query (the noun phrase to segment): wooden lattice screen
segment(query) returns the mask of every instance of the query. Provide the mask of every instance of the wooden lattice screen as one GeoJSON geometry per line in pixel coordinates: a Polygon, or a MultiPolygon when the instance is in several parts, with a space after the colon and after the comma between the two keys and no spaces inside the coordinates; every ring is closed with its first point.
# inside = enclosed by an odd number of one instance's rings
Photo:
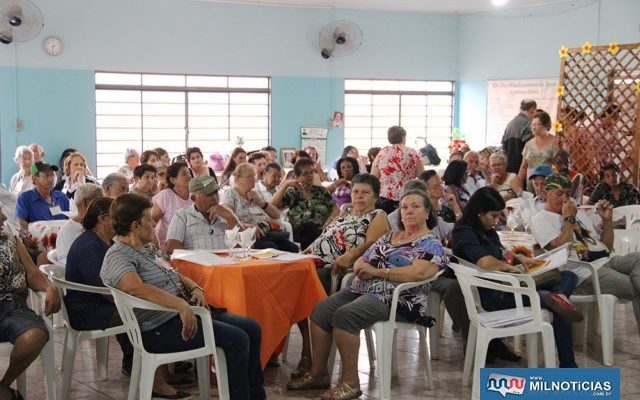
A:
{"type": "Polygon", "coordinates": [[[640,123],[637,118],[640,113],[640,44],[634,44],[599,46],[591,46],[587,42],[583,47],[561,50],[560,81],[556,91],[559,96],[556,127],[561,147],[570,152],[574,169],[585,175],[587,185],[593,185],[598,182],[601,164],[612,162],[620,166],[621,178],[638,185],[639,178],[640,136],[640,123]]]}

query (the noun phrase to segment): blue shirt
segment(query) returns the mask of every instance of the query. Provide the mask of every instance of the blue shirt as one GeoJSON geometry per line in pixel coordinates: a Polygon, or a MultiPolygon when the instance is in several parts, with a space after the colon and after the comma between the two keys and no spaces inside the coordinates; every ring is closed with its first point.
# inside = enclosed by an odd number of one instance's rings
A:
{"type": "Polygon", "coordinates": [[[50,204],[34,189],[21,193],[18,198],[15,213],[16,217],[21,218],[30,223],[38,221],[61,220],[69,219],[66,215],[60,214],[53,216],[49,209],[54,206],[59,206],[62,211],[69,211],[69,200],[64,193],[57,191],[51,191],[52,204],[50,204]]]}

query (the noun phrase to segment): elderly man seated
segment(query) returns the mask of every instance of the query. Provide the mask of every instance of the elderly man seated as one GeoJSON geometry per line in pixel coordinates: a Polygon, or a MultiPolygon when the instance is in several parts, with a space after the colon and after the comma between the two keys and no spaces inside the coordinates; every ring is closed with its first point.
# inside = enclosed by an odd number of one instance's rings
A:
{"type": "Polygon", "coordinates": [[[45,306],[44,313],[48,315],[58,311],[60,307],[60,299],[54,287],[50,286],[46,278],[37,268],[32,261],[25,247],[20,240],[8,233],[3,227],[7,218],[0,210],[0,342],[11,342],[14,346],[9,361],[9,365],[0,381],[0,399],[23,399],[22,395],[9,387],[14,380],[27,369],[39,354],[49,339],[49,334],[43,319],[27,306],[26,301],[28,293],[28,288],[39,291],[46,291],[45,306]]]}
{"type": "Polygon", "coordinates": [[[239,223],[236,217],[228,208],[219,204],[219,189],[216,179],[207,175],[194,177],[189,183],[189,191],[194,204],[183,208],[176,211],[169,225],[165,252],[170,255],[176,249],[218,249],[225,248],[224,236],[227,229],[231,229],[239,223]]]}
{"type": "Polygon", "coordinates": [[[35,187],[31,190],[21,193],[18,199],[16,207],[16,216],[22,229],[27,229],[29,223],[38,221],[59,220],[64,220],[69,218],[61,212],[64,211],[69,211],[69,200],[62,192],[53,190],[56,181],[55,172],[58,171],[58,167],[47,163],[43,161],[32,163],[31,173],[35,187]]]}
{"type": "Polygon", "coordinates": [[[55,260],[51,261],[65,264],[69,250],[74,241],[81,235],[84,230],[82,222],[92,201],[97,198],[104,196],[104,192],[100,186],[90,183],[83,183],[78,186],[75,192],[74,200],[78,212],[76,216],[68,220],[66,224],[60,229],[56,242],[55,260]]]}
{"type": "MultiPolygon", "coordinates": [[[[613,246],[613,238],[612,206],[607,200],[600,200],[596,206],[596,212],[602,220],[602,235],[597,234],[594,222],[584,210],[579,210],[571,198],[571,183],[567,175],[555,173],[545,178],[544,185],[546,196],[545,209],[534,216],[532,223],[532,232],[536,240],[543,248],[550,250],[566,243],[572,243],[572,257],[594,264],[598,268],[598,276],[601,292],[605,294],[611,294],[622,299],[631,300],[640,333],[640,253],[636,252],[623,256],[609,256],[613,246]]],[[[585,267],[570,263],[565,267],[578,275],[578,284],[574,293],[581,295],[594,295],[594,290],[589,270],[585,267]]]]}

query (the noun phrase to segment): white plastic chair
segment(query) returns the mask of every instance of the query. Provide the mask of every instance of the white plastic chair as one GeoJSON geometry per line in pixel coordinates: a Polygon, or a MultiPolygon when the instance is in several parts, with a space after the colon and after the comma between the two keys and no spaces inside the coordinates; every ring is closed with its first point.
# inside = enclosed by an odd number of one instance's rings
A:
{"type": "Polygon", "coordinates": [[[47,259],[53,264],[59,266],[65,266],[65,264],[60,261],[57,257],[57,250],[55,249],[51,249],[47,254],[47,259]]]}
{"type": "MultiPolygon", "coordinates": [[[[54,333],[50,322],[47,318],[43,318],[49,334],[49,339],[40,354],[43,370],[45,384],[46,396],[47,400],[56,400],[55,364],[53,343],[54,341],[54,333]]],[[[26,399],[27,397],[27,383],[26,378],[27,372],[25,371],[17,378],[16,382],[17,388],[21,395],[26,399]]],[[[14,347],[12,343],[3,341],[0,345],[0,357],[9,357],[14,347]]],[[[39,293],[31,292],[33,306],[37,314],[41,315],[42,305],[39,293]]]]}
{"type": "Polygon", "coordinates": [[[625,206],[617,207],[613,209],[613,221],[616,222],[623,219],[625,220],[625,230],[640,230],[640,205],[629,205],[625,206]]]}
{"type": "MultiPolygon", "coordinates": [[[[417,330],[419,334],[421,347],[429,389],[433,389],[433,381],[429,348],[425,343],[427,328],[420,324],[409,322],[401,322],[396,320],[396,313],[400,293],[409,289],[426,284],[434,280],[445,271],[441,269],[438,273],[429,279],[417,282],[403,283],[396,286],[393,293],[389,319],[386,321],[375,322],[372,327],[376,337],[377,360],[379,377],[379,386],[380,400],[391,399],[391,382],[392,372],[397,371],[397,361],[395,341],[395,332],[400,329],[405,330],[417,330]]],[[[432,331],[438,333],[438,330],[431,327],[432,331]]],[[[436,308],[439,313],[439,301],[436,308]]]]}
{"type": "MultiPolygon", "coordinates": [[[[394,291],[392,306],[389,320],[376,323],[369,329],[365,329],[365,337],[369,360],[370,369],[374,369],[376,359],[378,367],[378,375],[380,379],[380,399],[386,399],[390,397],[391,376],[397,376],[397,363],[395,343],[395,333],[396,329],[409,330],[417,330],[419,334],[419,351],[423,352],[428,383],[430,388],[433,388],[429,348],[426,341],[426,330],[424,326],[413,323],[400,322],[395,320],[398,299],[400,292],[429,282],[436,279],[444,271],[440,271],[436,276],[424,281],[399,284],[394,291]],[[375,348],[373,342],[372,331],[376,334],[375,348]]],[[[429,315],[437,315],[440,311],[440,304],[439,297],[433,301],[431,296],[436,292],[431,292],[428,299],[429,315]]],[[[328,360],[328,374],[332,376],[335,363],[336,347],[334,342],[328,360]]],[[[439,330],[435,326],[429,328],[430,340],[430,345],[438,341],[439,330]]],[[[347,287],[355,276],[352,272],[343,277],[342,287],[347,287]]]]}
{"type": "MultiPolygon", "coordinates": [[[[63,384],[62,399],[66,400],[70,398],[73,370],[77,349],[80,342],[88,340],[96,340],[96,355],[98,378],[105,381],[108,377],[109,337],[126,332],[126,328],[122,325],[105,329],[87,330],[77,330],[72,328],[67,310],[63,300],[60,313],[67,328],[64,341],[63,358],[62,362],[63,380],[63,384]]],[[[110,295],[111,293],[109,289],[105,287],[98,287],[70,282],[65,280],[65,267],[50,264],[41,266],[40,270],[48,276],[50,280],[57,289],[62,300],[66,294],[67,290],[75,290],[90,293],[94,293],[102,295],[110,295]]]]}
{"type": "Polygon", "coordinates": [[[596,312],[599,317],[600,329],[603,357],[603,364],[607,366],[613,366],[614,362],[613,358],[615,309],[615,305],[622,302],[617,296],[610,294],[602,294],[601,291],[596,267],[590,263],[573,260],[571,260],[572,264],[580,264],[590,269],[591,273],[592,284],[594,291],[594,295],[572,295],[570,299],[576,306],[581,308],[585,317],[585,321],[575,324],[576,343],[584,333],[584,325],[586,322],[586,337],[588,341],[595,336],[595,327],[597,319],[596,312]],[[580,306],[586,303],[585,307],[580,306]]]}
{"type": "Polygon", "coordinates": [[[226,358],[224,352],[216,348],[210,311],[202,307],[191,307],[192,311],[201,318],[203,331],[204,347],[186,351],[170,353],[148,353],[143,344],[140,326],[134,312],[134,309],[175,312],[176,310],[163,307],[127,294],[111,287],[110,290],[130,340],[135,350],[128,399],[135,400],[139,386],[139,400],[150,400],[155,371],[160,365],[185,360],[196,359],[198,377],[199,399],[211,399],[211,394],[209,376],[209,356],[213,355],[215,365],[218,388],[218,397],[222,400],[228,400],[230,396],[228,382],[226,358]]]}
{"type": "Polygon", "coordinates": [[[539,332],[542,336],[545,368],[555,368],[555,343],[552,325],[548,321],[549,314],[541,309],[539,296],[536,291],[533,279],[527,276],[518,276],[509,274],[488,272],[451,262],[450,266],[455,272],[463,294],[470,322],[463,372],[463,385],[469,385],[469,378],[473,376],[472,400],[479,399],[479,381],[480,369],[484,367],[489,343],[492,339],[520,335],[526,335],[527,347],[527,361],[530,368],[537,367],[538,361],[537,336],[539,332]],[[479,287],[513,293],[515,299],[516,307],[511,309],[489,312],[482,309],[479,295],[477,291],[479,287]],[[531,306],[524,307],[522,298],[524,295],[530,299],[531,306]],[[524,287],[519,286],[522,281],[524,287]]]}
{"type": "Polygon", "coordinates": [[[640,251],[640,230],[618,229],[614,229],[614,238],[613,247],[615,255],[626,255],[630,253],[640,251]]]}

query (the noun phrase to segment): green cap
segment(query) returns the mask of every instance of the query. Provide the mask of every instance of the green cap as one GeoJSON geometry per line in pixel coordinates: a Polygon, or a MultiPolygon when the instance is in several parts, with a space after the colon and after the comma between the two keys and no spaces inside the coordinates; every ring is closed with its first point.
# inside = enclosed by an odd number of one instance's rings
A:
{"type": "Polygon", "coordinates": [[[208,196],[214,193],[217,193],[219,189],[218,185],[216,181],[213,177],[206,175],[202,176],[198,176],[190,180],[189,185],[189,191],[192,193],[200,193],[206,196],[208,196]]]}
{"type": "Polygon", "coordinates": [[[571,189],[571,183],[567,176],[563,174],[558,173],[554,173],[546,177],[544,181],[544,186],[545,190],[562,189],[571,189]]]}
{"type": "Polygon", "coordinates": [[[32,163],[31,168],[31,173],[33,176],[37,175],[41,172],[49,171],[50,170],[55,172],[59,170],[59,168],[44,161],[40,161],[38,162],[32,163]]]}

